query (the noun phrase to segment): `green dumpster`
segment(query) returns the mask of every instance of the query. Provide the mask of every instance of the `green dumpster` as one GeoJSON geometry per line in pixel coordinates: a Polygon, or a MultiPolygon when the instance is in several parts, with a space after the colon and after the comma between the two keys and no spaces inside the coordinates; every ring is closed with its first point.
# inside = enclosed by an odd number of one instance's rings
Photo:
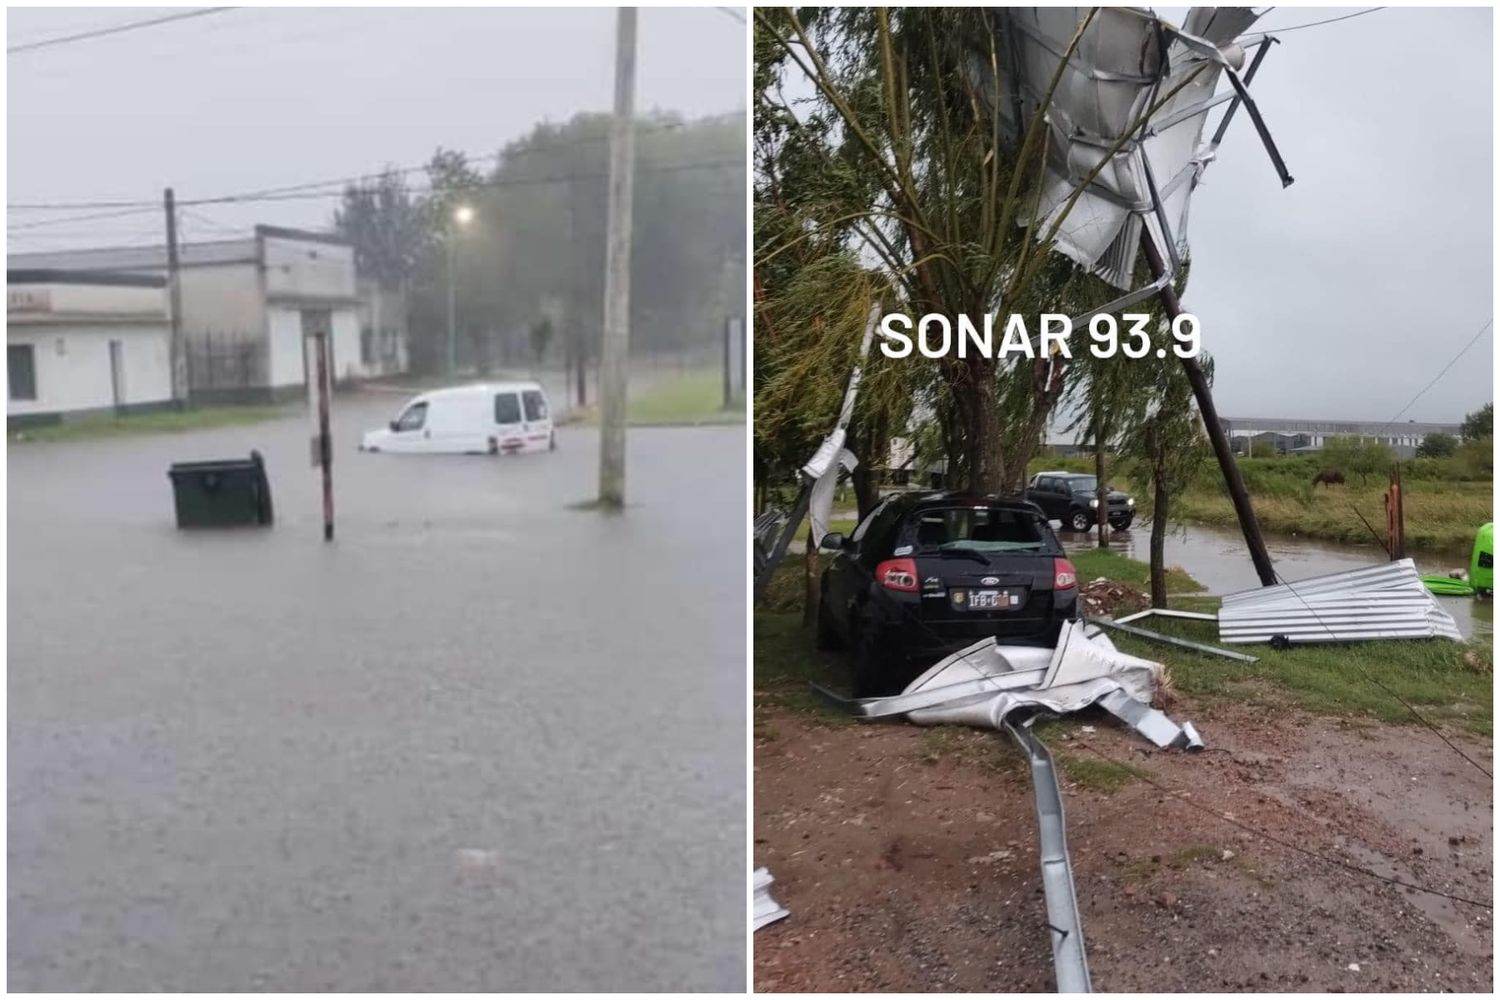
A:
{"type": "Polygon", "coordinates": [[[1469,571],[1469,580],[1477,594],[1488,594],[1493,592],[1493,560],[1494,556],[1493,535],[1493,522],[1488,522],[1481,526],[1476,536],[1469,571]]]}
{"type": "Polygon", "coordinates": [[[249,459],[237,459],[173,463],[168,472],[173,487],[177,525],[181,529],[244,526],[270,526],[274,520],[271,495],[262,455],[257,451],[252,451],[249,459]]]}

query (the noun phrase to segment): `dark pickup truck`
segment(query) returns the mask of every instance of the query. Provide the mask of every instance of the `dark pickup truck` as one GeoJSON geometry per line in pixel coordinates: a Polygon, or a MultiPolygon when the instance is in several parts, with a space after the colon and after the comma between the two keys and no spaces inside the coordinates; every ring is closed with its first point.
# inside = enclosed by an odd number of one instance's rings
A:
{"type": "MultiPolygon", "coordinates": [[[[1060,521],[1065,528],[1079,532],[1086,532],[1097,523],[1097,478],[1092,475],[1064,472],[1042,472],[1033,477],[1026,490],[1025,497],[1040,508],[1048,519],[1060,521]]],[[[1109,489],[1107,493],[1108,523],[1116,530],[1124,530],[1132,524],[1135,512],[1135,499],[1122,491],[1109,489]]]]}

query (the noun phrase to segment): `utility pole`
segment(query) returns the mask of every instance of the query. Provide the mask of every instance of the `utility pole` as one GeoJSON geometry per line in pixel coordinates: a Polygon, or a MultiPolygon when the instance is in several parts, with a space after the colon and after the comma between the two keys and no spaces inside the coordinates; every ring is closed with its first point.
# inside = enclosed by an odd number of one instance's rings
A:
{"type": "Polygon", "coordinates": [[[318,425],[317,452],[321,473],[323,532],[324,540],[331,542],[334,537],[334,514],[331,469],[332,447],[330,425],[328,343],[329,334],[327,328],[319,328],[314,339],[316,363],[315,374],[318,381],[317,398],[317,419],[318,425]]]}
{"type": "Polygon", "coordinates": [[[175,198],[173,189],[169,187],[164,190],[164,201],[167,253],[170,338],[169,350],[171,367],[171,380],[173,400],[178,407],[185,406],[188,400],[188,383],[186,365],[186,355],[181,322],[181,299],[180,266],[177,237],[175,198]]]}
{"type": "Polygon", "coordinates": [[[451,220],[446,240],[447,282],[447,333],[446,356],[446,373],[451,380],[456,368],[455,273],[455,234],[451,220]]]}
{"type": "MultiPolygon", "coordinates": [[[[1250,499],[1216,409],[1207,380],[1196,358],[1182,358],[1181,362],[1188,378],[1205,425],[1205,429],[1215,454],[1255,568],[1263,586],[1271,586],[1277,583],[1275,572],[1251,504],[1250,499]]],[[[1168,273],[1161,252],[1148,232],[1143,232],[1141,243],[1154,279],[1159,281],[1168,273]]],[[[1183,312],[1175,288],[1169,283],[1162,287],[1159,297],[1169,321],[1174,320],[1183,312]]]]}
{"type": "Polygon", "coordinates": [[[617,37],[614,112],[611,123],[604,316],[600,369],[600,412],[601,416],[599,500],[602,507],[622,508],[625,491],[625,431],[629,329],[629,300],[634,154],[633,114],[635,75],[637,9],[623,6],[617,10],[617,37]]]}

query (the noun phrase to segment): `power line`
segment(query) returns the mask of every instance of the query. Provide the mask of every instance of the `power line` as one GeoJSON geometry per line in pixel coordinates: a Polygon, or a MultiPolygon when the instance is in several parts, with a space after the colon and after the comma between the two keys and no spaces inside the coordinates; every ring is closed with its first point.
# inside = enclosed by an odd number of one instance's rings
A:
{"type": "MultiPolygon", "coordinates": [[[[537,184],[548,184],[608,177],[607,171],[572,172],[547,175],[494,179],[456,187],[428,187],[411,191],[416,196],[499,189],[537,184]]],[[[231,195],[202,199],[180,199],[177,204],[184,208],[195,206],[269,203],[343,198],[344,190],[340,188],[320,191],[288,191],[284,193],[231,195]]],[[[138,215],[160,210],[158,205],[141,202],[137,208],[38,220],[8,226],[8,232],[22,231],[72,223],[138,215]]],[[[641,174],[720,169],[745,165],[743,159],[735,157],[640,166],[637,171],[641,174]]]]}
{"type": "Polygon", "coordinates": [[[67,44],[189,19],[202,17],[239,9],[234,7],[212,7],[195,9],[157,17],[61,36],[11,46],[6,49],[7,55],[67,44]]]}
{"type": "Polygon", "coordinates": [[[1479,330],[1439,372],[1436,376],[1419,391],[1416,395],[1379,429],[1381,431],[1395,423],[1402,416],[1454,366],[1462,357],[1492,326],[1492,316],[1479,330]]]}
{"type": "MultiPolygon", "coordinates": [[[[184,205],[225,203],[324,188],[333,189],[329,193],[341,195],[345,186],[379,178],[387,174],[405,176],[429,171],[433,164],[429,161],[419,165],[396,167],[343,177],[263,189],[218,197],[181,201],[184,205]]],[[[42,212],[90,209],[159,208],[159,201],[142,199],[71,202],[12,203],[6,205],[8,211],[35,211],[42,212]]],[[[542,154],[555,150],[567,149],[593,142],[607,142],[608,134],[578,136],[562,143],[549,143],[519,150],[511,154],[519,157],[542,154]]],[[[705,119],[701,122],[663,122],[637,126],[637,133],[661,133],[695,124],[711,124],[714,119],[705,119]]],[[[466,164],[478,164],[502,159],[506,153],[491,154],[461,154],[466,164]]]]}
{"type": "Polygon", "coordinates": [[[158,204],[146,207],[145,203],[136,203],[141,207],[81,215],[75,215],[59,218],[52,218],[8,225],[7,232],[13,232],[86,221],[94,221],[145,214],[159,210],[158,204]]]}
{"type": "Polygon", "coordinates": [[[1385,7],[1373,7],[1348,14],[1323,20],[1279,28],[1269,28],[1263,29],[1257,28],[1257,33],[1276,34],[1339,22],[1386,9],[1385,7]]]}
{"type": "Polygon", "coordinates": [[[746,21],[743,11],[739,9],[731,7],[717,6],[714,9],[731,17],[743,25],[746,21]]]}

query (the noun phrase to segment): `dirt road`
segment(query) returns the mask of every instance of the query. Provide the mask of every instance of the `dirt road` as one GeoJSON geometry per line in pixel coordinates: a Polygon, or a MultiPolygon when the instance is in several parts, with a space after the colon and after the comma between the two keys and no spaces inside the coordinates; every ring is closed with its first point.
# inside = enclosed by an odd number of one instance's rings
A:
{"type": "MultiPolygon", "coordinates": [[[[1490,991],[1492,984],[1491,911],[1362,876],[1261,838],[1193,808],[1195,802],[1297,847],[1399,880],[1486,902],[1492,898],[1492,782],[1425,729],[1351,722],[1235,703],[1178,701],[1171,714],[1196,722],[1212,750],[1196,755],[1155,750],[1102,715],[1083,715],[1043,733],[1063,767],[1069,843],[1096,991],[1490,991]]],[[[769,866],[777,880],[772,892],[792,916],[754,936],[755,987],[761,991],[1035,991],[1052,989],[1051,955],[1037,862],[1035,818],[1020,753],[999,733],[893,724],[838,724],[796,710],[769,708],[756,713],[755,864],[769,866]]],[[[1476,761],[1491,770],[1491,742],[1449,735],[1476,761]]]]}

